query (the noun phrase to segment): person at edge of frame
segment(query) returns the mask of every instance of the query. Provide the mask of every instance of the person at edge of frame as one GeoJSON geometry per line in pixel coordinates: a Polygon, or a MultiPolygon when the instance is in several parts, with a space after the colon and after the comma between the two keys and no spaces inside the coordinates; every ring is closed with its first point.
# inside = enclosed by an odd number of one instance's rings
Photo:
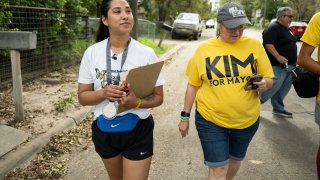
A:
{"type": "MultiPolygon", "coordinates": [[[[316,62],[311,56],[315,49],[320,47],[320,12],[319,12],[315,14],[314,14],[309,23],[306,30],[301,39],[303,43],[298,56],[297,64],[303,68],[311,72],[320,76],[320,52],[319,50],[317,56],[318,60],[316,62]]],[[[320,125],[320,88],[319,86],[319,91],[317,97],[316,96],[315,115],[315,121],[319,127],[320,125]]],[[[320,179],[320,143],[319,145],[316,160],[317,167],[317,171],[318,179],[320,179]]],[[[304,87],[307,88],[309,87],[304,87]]]]}

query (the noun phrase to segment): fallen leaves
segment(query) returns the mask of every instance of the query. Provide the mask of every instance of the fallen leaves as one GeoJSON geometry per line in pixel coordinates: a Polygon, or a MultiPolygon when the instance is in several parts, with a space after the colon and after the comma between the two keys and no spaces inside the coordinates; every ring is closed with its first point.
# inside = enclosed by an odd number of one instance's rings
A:
{"type": "Polygon", "coordinates": [[[68,154],[69,155],[74,151],[82,151],[88,149],[89,145],[91,142],[91,131],[92,113],[86,117],[86,119],[77,126],[67,132],[56,135],[51,138],[50,141],[34,159],[30,163],[27,167],[23,168],[17,168],[12,171],[4,178],[5,180],[14,179],[57,179],[61,178],[67,174],[68,170],[66,164],[70,159],[66,158],[68,154]]]}

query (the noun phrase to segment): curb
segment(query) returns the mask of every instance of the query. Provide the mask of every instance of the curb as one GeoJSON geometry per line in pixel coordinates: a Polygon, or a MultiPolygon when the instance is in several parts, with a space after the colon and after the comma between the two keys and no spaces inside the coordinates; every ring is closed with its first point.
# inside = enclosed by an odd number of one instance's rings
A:
{"type": "Polygon", "coordinates": [[[49,142],[51,137],[75,126],[80,122],[86,117],[88,113],[92,112],[93,108],[94,107],[84,107],[79,110],[78,109],[79,115],[77,116],[71,117],[67,117],[56,122],[56,125],[45,133],[41,135],[29,142],[8,153],[0,159],[0,179],[1,179],[9,172],[13,169],[24,163],[28,162],[34,158],[37,153],[41,151],[44,146],[49,142]]]}
{"type": "Polygon", "coordinates": [[[171,49],[166,53],[159,57],[159,60],[164,61],[171,59],[174,54],[176,53],[188,43],[189,42],[184,42],[182,43],[181,43],[177,45],[171,49]]]}
{"type": "MultiPolygon", "coordinates": [[[[79,110],[63,119],[60,120],[55,123],[56,125],[43,134],[23,145],[22,145],[16,149],[9,152],[0,159],[0,180],[8,173],[15,168],[22,164],[24,164],[30,161],[35,157],[37,153],[41,151],[43,147],[49,143],[51,137],[64,131],[72,128],[76,126],[83,121],[87,114],[94,110],[94,106],[90,106],[86,107],[83,107],[79,110]]],[[[188,43],[186,42],[177,45],[161,56],[160,55],[159,60],[165,61],[171,59],[174,54],[176,53],[188,43]]]]}

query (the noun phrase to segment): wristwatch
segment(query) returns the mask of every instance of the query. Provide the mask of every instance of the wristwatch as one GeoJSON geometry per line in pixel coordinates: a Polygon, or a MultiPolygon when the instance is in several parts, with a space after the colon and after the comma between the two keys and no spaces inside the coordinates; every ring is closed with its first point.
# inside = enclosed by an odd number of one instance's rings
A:
{"type": "Polygon", "coordinates": [[[186,111],[181,111],[181,116],[184,117],[190,117],[190,113],[184,112],[186,111]]]}

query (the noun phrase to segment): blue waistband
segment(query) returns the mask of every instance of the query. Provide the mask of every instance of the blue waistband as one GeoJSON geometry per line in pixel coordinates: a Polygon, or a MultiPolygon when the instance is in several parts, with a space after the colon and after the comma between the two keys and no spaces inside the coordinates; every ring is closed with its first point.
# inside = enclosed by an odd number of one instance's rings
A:
{"type": "Polygon", "coordinates": [[[110,120],[106,119],[103,115],[101,115],[96,119],[97,121],[97,125],[100,130],[104,132],[127,132],[133,130],[136,126],[139,120],[139,117],[135,114],[129,113],[122,116],[116,116],[114,119],[110,120]]]}

